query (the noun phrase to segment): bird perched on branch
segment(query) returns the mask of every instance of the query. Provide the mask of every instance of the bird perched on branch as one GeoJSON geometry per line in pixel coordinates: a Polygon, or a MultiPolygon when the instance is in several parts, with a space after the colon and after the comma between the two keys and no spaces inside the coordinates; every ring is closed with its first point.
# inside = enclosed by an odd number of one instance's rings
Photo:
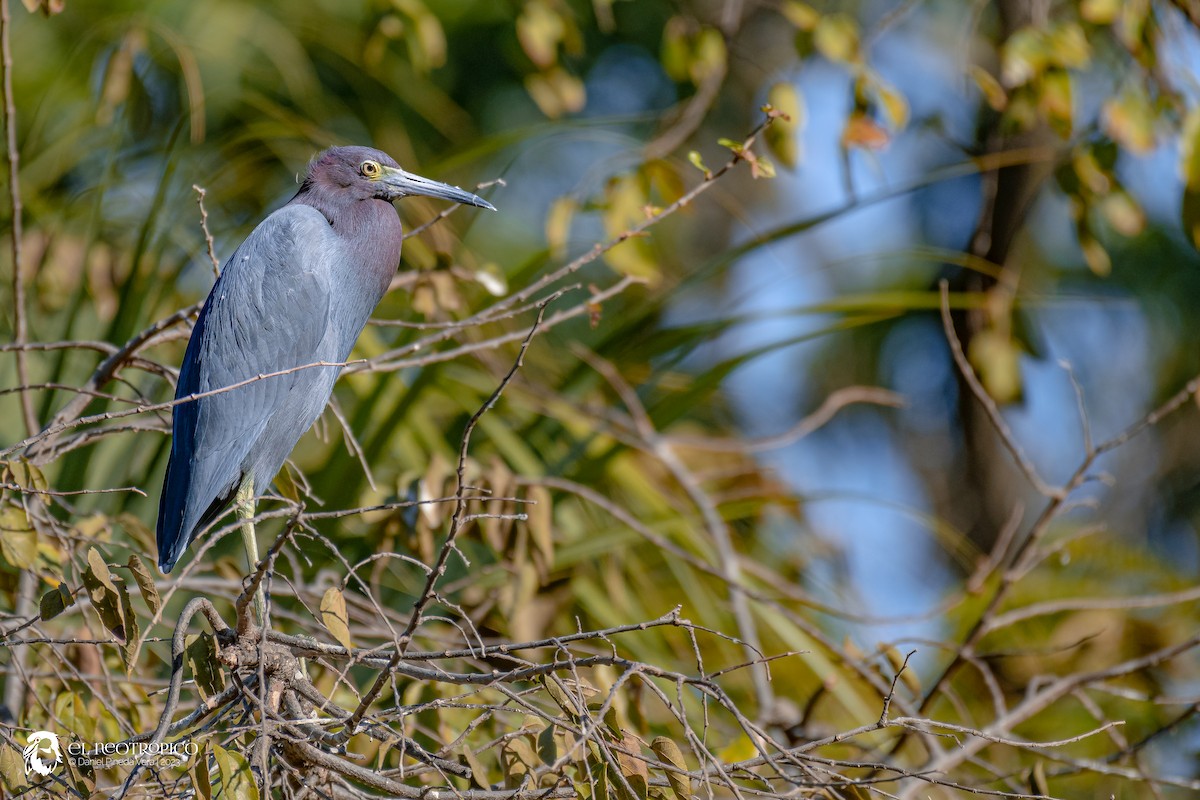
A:
{"type": "Polygon", "coordinates": [[[385,293],[400,261],[402,226],[392,201],[409,195],[423,195],[494,210],[492,205],[470,192],[408,173],[385,153],[368,147],[334,147],[320,153],[311,163],[296,197],[262,221],[226,262],[198,317],[180,370],[173,413],[173,441],[159,506],[157,537],[160,570],[168,574],[197,535],[235,502],[252,571],[258,559],[253,523],[255,489],[268,486],[296,444],[324,410],[339,372],[372,312],[385,293]]]}

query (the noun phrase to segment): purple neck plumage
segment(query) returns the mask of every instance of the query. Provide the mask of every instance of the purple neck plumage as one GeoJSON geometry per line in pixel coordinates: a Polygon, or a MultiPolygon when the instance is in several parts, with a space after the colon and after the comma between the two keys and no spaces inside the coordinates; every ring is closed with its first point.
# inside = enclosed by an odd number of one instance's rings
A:
{"type": "Polygon", "coordinates": [[[352,263],[362,276],[373,278],[380,296],[385,292],[399,265],[403,233],[399,217],[392,203],[382,199],[349,197],[344,189],[310,177],[304,181],[299,192],[290,202],[308,205],[320,211],[329,222],[335,234],[341,238],[352,263]]]}

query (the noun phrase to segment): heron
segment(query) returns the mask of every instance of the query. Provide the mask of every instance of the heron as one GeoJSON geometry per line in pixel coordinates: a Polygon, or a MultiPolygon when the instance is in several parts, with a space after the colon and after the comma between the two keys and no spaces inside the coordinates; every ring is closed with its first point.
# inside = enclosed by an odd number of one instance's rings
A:
{"type": "MultiPolygon", "coordinates": [[[[156,536],[159,568],[169,574],[192,541],[233,503],[252,574],[259,562],[254,522],[256,490],[269,486],[296,444],[323,412],[341,370],[370,315],[386,292],[400,260],[403,231],[393,200],[417,194],[493,210],[494,206],[468,191],[404,171],[388,154],[370,147],[352,146],[325,149],[312,160],[294,198],[265,218],[226,261],[194,325],[178,377],[173,410],[171,450],[160,499],[156,536]]],[[[262,617],[261,592],[255,602],[262,617]]]]}

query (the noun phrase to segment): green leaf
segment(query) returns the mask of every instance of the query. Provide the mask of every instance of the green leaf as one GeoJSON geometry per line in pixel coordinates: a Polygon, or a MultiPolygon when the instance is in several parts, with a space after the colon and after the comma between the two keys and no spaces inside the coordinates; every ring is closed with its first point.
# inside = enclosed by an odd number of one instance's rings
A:
{"type": "Polygon", "coordinates": [[[343,592],[339,587],[333,586],[326,590],[321,599],[320,610],[322,621],[326,628],[341,645],[348,649],[354,647],[349,633],[347,607],[343,592]]]}
{"type": "Polygon", "coordinates": [[[711,171],[703,162],[701,154],[695,150],[690,150],[687,157],[690,163],[695,167],[704,173],[706,179],[710,179],[712,175],[711,171]]]}
{"type": "Polygon", "coordinates": [[[123,624],[119,636],[123,639],[121,653],[127,675],[131,673],[138,653],[137,643],[140,637],[140,627],[125,581],[120,581],[118,589],[118,593],[123,624]]]}
{"type": "Polygon", "coordinates": [[[212,790],[208,762],[209,747],[206,743],[197,755],[193,766],[189,771],[196,796],[202,800],[212,800],[212,790]]]}
{"type": "Polygon", "coordinates": [[[90,547],[87,555],[88,571],[102,586],[115,594],[117,589],[107,564],[95,547],[90,547]]]}
{"type": "Polygon", "coordinates": [[[216,639],[210,634],[206,632],[197,635],[188,636],[184,655],[185,661],[191,673],[196,686],[203,698],[207,701],[225,689],[225,677],[217,659],[216,639]]]}
{"type": "Polygon", "coordinates": [[[124,581],[113,577],[99,552],[92,546],[87,555],[88,566],[81,578],[88,591],[91,602],[106,627],[124,644],[129,644],[131,639],[136,637],[137,622],[129,607],[128,593],[124,581]]]}
{"type": "Polygon", "coordinates": [[[7,744],[0,745],[0,776],[5,784],[11,791],[16,792],[23,790],[28,784],[25,774],[25,767],[21,756],[17,750],[7,744]]]}
{"type": "Polygon", "coordinates": [[[221,778],[221,788],[217,795],[224,800],[258,800],[259,794],[248,760],[240,754],[213,744],[212,748],[221,778]]]}
{"type": "Polygon", "coordinates": [[[542,762],[546,764],[552,764],[558,759],[558,750],[555,735],[556,728],[552,724],[546,726],[538,735],[536,741],[536,749],[537,755],[542,762]]]}
{"type": "Polygon", "coordinates": [[[581,716],[578,704],[560,684],[557,676],[545,675],[541,680],[549,695],[560,708],[573,719],[578,720],[581,716]]]}
{"type": "Polygon", "coordinates": [[[51,619],[57,616],[74,603],[74,599],[71,593],[62,582],[55,587],[42,595],[39,604],[39,616],[43,621],[51,619]]]}
{"type": "Polygon", "coordinates": [[[131,572],[142,596],[152,614],[157,614],[161,608],[162,602],[152,576],[141,559],[137,554],[131,554],[128,560],[127,565],[131,572]]]}
{"type": "Polygon", "coordinates": [[[719,138],[717,143],[721,146],[727,148],[736,154],[740,154],[744,152],[744,148],[743,143],[724,137],[719,138]]]}
{"type": "Polygon", "coordinates": [[[1184,193],[1181,204],[1181,219],[1184,230],[1195,248],[1200,249],[1200,190],[1188,188],[1184,193]]]}

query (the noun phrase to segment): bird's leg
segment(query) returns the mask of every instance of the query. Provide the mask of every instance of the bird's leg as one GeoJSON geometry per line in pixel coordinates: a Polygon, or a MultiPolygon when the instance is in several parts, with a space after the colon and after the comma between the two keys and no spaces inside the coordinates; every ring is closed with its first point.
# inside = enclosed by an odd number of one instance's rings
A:
{"type": "MultiPolygon", "coordinates": [[[[253,518],[255,516],[254,481],[252,475],[246,475],[235,496],[235,514],[241,522],[241,528],[250,574],[254,574],[258,567],[259,555],[253,518]]],[[[256,590],[254,601],[259,624],[265,624],[266,617],[265,596],[261,581],[256,590]]]]}

